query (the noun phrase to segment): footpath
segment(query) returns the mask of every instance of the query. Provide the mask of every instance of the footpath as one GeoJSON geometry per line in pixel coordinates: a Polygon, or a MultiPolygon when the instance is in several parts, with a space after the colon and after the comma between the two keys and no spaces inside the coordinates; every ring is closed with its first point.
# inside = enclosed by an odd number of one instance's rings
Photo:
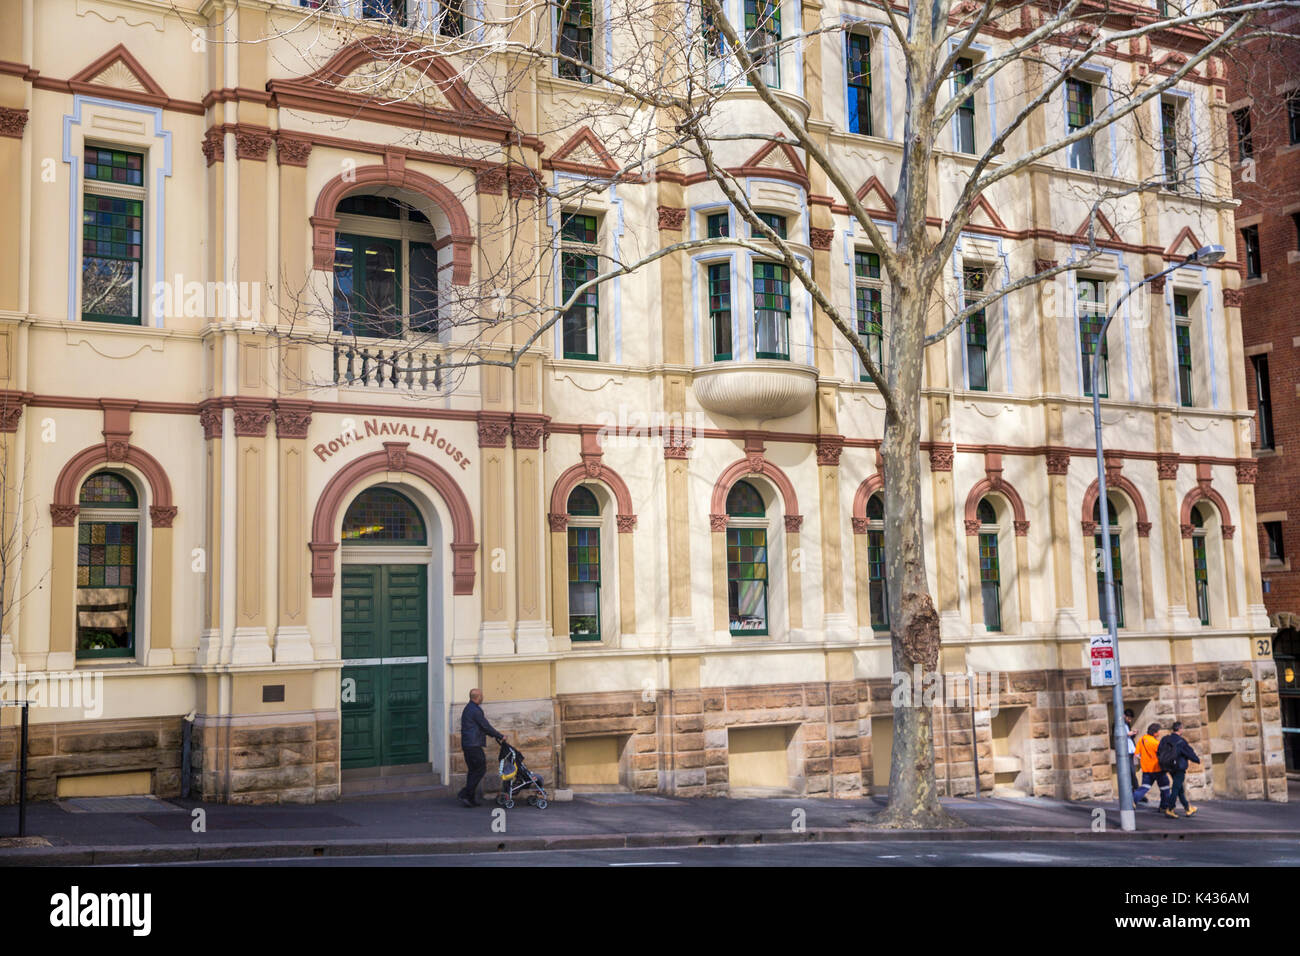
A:
{"type": "Polygon", "coordinates": [[[25,840],[17,840],[18,807],[0,806],[0,866],[122,864],[306,857],[473,853],[794,842],[1096,840],[1147,841],[1300,839],[1300,786],[1293,783],[1289,803],[1219,800],[1202,802],[1193,818],[1168,819],[1149,807],[1137,810],[1137,832],[1123,833],[1113,804],[1023,798],[944,799],[945,806],[966,825],[959,828],[922,831],[877,829],[872,823],[885,805],[884,797],[844,800],[785,797],[692,799],[620,793],[580,795],[542,810],[524,804],[496,813],[493,803],[469,810],[447,795],[394,798],[356,798],[314,805],[234,806],[142,797],[81,798],[28,805],[25,840]],[[1096,808],[1104,809],[1105,829],[1098,832],[1096,808]]]}

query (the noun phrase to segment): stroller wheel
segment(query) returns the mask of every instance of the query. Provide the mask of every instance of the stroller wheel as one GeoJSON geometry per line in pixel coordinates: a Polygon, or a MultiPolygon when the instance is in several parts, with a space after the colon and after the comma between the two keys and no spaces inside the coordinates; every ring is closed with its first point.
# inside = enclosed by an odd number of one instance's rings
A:
{"type": "Polygon", "coordinates": [[[543,810],[547,808],[548,804],[547,800],[543,798],[539,798],[533,803],[539,810],[543,810]]]}
{"type": "Polygon", "coordinates": [[[514,807],[514,803],[513,799],[508,798],[503,805],[507,809],[511,809],[514,807]]]}
{"type": "Polygon", "coordinates": [[[496,798],[496,803],[499,805],[504,806],[508,798],[504,793],[499,793],[496,798]]]}

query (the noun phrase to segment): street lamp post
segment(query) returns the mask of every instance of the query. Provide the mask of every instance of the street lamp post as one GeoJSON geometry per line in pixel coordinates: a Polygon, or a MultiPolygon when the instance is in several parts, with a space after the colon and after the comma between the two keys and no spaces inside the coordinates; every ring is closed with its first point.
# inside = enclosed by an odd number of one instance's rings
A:
{"type": "Polygon", "coordinates": [[[1097,373],[1108,327],[1121,306],[1137,289],[1182,267],[1194,263],[1206,264],[1216,262],[1225,255],[1224,246],[1207,244],[1183,260],[1129,287],[1109,311],[1095,342],[1089,365],[1098,480],[1098,496],[1100,525],[1103,535],[1102,559],[1104,582],[1106,624],[1114,655],[1115,681],[1113,687],[1113,730],[1119,797],[1119,813],[1122,831],[1135,831],[1135,815],[1131,783],[1131,761],[1126,747],[1127,731],[1123,716],[1123,698],[1117,630],[1111,546],[1110,522],[1102,439],[1102,428],[1097,373]]]}

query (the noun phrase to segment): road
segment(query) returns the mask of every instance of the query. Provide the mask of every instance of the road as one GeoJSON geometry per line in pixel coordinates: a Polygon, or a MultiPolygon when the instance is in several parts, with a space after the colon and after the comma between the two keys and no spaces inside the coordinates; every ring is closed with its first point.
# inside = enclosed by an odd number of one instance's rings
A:
{"type": "Polygon", "coordinates": [[[758,867],[821,866],[889,867],[1006,866],[1252,866],[1300,866],[1300,840],[1224,840],[1169,843],[1146,841],[1126,842],[952,841],[793,844],[649,849],[565,850],[506,853],[299,858],[172,864],[182,866],[534,867],[538,866],[657,867],[699,866],[758,867]]]}

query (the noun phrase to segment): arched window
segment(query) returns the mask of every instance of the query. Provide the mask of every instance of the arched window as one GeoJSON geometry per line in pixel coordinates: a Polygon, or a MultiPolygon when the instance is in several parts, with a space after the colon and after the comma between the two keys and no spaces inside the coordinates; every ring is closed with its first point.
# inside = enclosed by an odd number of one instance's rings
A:
{"type": "Polygon", "coordinates": [[[338,205],[334,268],[334,330],[348,335],[395,338],[409,334],[436,333],[438,326],[438,268],[434,229],[426,216],[411,204],[386,196],[365,194],[345,197],[338,205]]]}
{"type": "Polygon", "coordinates": [[[884,512],[883,497],[879,492],[869,498],[866,504],[868,581],[870,600],[872,630],[889,631],[889,614],[884,541],[884,512]]]}
{"type": "Polygon", "coordinates": [[[1210,619],[1209,588],[1207,559],[1205,519],[1199,503],[1191,508],[1193,568],[1194,585],[1198,615],[1201,625],[1209,625],[1210,619]]]}
{"type": "MultiPolygon", "coordinates": [[[[1110,523],[1109,542],[1111,550],[1112,573],[1116,618],[1116,626],[1120,628],[1124,627],[1124,597],[1122,552],[1121,545],[1121,531],[1117,520],[1121,510],[1116,499],[1108,497],[1108,515],[1110,523]]],[[[1102,554],[1103,534],[1100,524],[1100,501],[1094,502],[1093,519],[1098,525],[1094,539],[1094,550],[1097,578],[1098,607],[1101,620],[1105,621],[1106,609],[1104,564],[1102,554]]]]}
{"type": "Polygon", "coordinates": [[[729,492],[726,505],[728,518],[726,534],[729,619],[731,634],[768,634],[768,611],[767,586],[768,580],[766,510],[762,497],[754,486],[744,481],[737,481],[729,492]]]}
{"type": "Polygon", "coordinates": [[[981,592],[985,628],[990,631],[997,631],[1002,629],[1002,618],[1000,602],[999,529],[996,511],[988,499],[982,499],[977,506],[976,515],[980,523],[978,548],[981,592]]]}
{"type": "Polygon", "coordinates": [[[602,636],[601,629],[600,585],[601,578],[600,507],[595,495],[589,488],[578,486],[569,495],[567,506],[569,521],[567,529],[570,639],[574,641],[600,641],[602,636]]]}
{"type": "Polygon", "coordinates": [[[341,537],[343,544],[425,545],[427,541],[424,522],[418,510],[404,495],[391,489],[378,487],[365,490],[352,502],[344,516],[341,537]]]}
{"type": "Polygon", "coordinates": [[[83,484],[79,501],[77,581],[77,658],[118,658],[135,656],[135,608],[139,574],[139,543],[140,513],[138,496],[131,483],[119,473],[104,471],[93,475],[83,484]]]}

